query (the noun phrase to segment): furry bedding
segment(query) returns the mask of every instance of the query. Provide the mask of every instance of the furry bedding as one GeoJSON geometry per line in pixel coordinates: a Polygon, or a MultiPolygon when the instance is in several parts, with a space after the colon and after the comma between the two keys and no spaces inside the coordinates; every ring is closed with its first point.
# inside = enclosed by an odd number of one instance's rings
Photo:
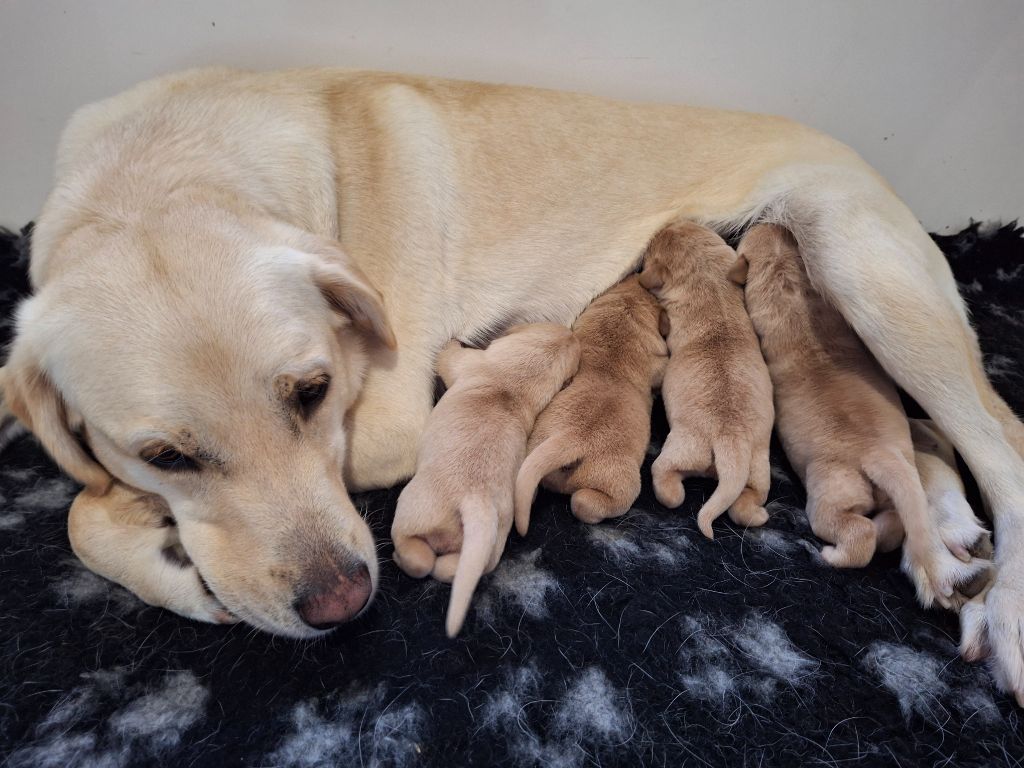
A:
{"type": "MultiPolygon", "coordinates": [[[[803,492],[776,446],[768,526],[744,532],[719,523],[714,542],[698,534],[694,513],[712,484],[695,486],[682,510],[660,509],[648,485],[626,517],[592,528],[574,520],[564,497],[541,493],[527,539],[513,535],[501,565],[481,586],[462,635],[451,642],[442,629],[449,587],[403,576],[391,562],[387,534],[400,488],[358,495],[355,501],[377,534],[383,566],[380,593],[372,609],[358,621],[316,642],[297,642],[264,635],[240,624],[229,628],[194,623],[153,607],[87,571],[69,551],[65,514],[77,488],[52,465],[33,438],[22,438],[0,460],[0,766],[250,766],[667,765],[1019,765],[1024,755],[1022,713],[994,688],[984,668],[958,660],[956,617],[919,608],[894,555],[878,557],[866,570],[839,572],[823,566],[802,512],[803,492]]],[[[974,314],[991,377],[1018,412],[1024,409],[1024,229],[973,226],[955,236],[938,237],[974,314]]],[[[26,287],[27,233],[6,235],[0,244],[0,308],[5,319],[26,287]]],[[[666,434],[664,416],[656,406],[652,457],[666,434]]]]}

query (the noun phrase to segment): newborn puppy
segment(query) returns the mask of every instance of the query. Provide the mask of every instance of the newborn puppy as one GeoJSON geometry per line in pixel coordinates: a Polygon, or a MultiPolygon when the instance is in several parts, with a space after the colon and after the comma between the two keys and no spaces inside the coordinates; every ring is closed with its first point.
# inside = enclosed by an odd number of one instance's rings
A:
{"type": "Polygon", "coordinates": [[[984,561],[957,559],[944,543],[937,524],[933,520],[917,469],[908,421],[893,384],[836,309],[825,302],[811,286],[795,241],[788,231],[772,224],[753,227],[741,242],[735,276],[740,279],[746,270],[746,303],[768,365],[774,388],[778,430],[787,455],[808,493],[807,512],[814,534],[833,545],[822,549],[823,558],[837,568],[866,566],[877,549],[895,548],[899,543],[900,521],[906,533],[902,566],[915,583],[920,601],[929,606],[935,599],[948,608],[961,599],[954,597],[954,588],[985,568],[984,561]],[[864,516],[878,510],[873,521],[864,516]]]}
{"type": "Polygon", "coordinates": [[[577,518],[590,524],[626,513],[639,494],[641,486],[640,471],[649,441],[653,388],[659,385],[667,358],[667,346],[659,331],[660,305],[641,285],[634,274],[604,293],[583,312],[573,329],[581,348],[580,366],[569,387],[557,394],[538,419],[528,444],[529,454],[518,474],[515,495],[515,521],[518,532],[524,536],[528,529],[531,507],[538,484],[560,493],[571,494],[571,510],[577,518]]]}
{"type": "Polygon", "coordinates": [[[769,446],[774,415],[770,377],[743,304],[743,290],[728,276],[737,255],[716,233],[695,223],[680,223],[664,229],[651,241],[639,282],[656,295],[667,313],[669,360],[661,388],[671,431],[652,469],[655,494],[662,505],[676,509],[684,501],[683,479],[692,476],[717,476],[719,485],[698,513],[698,525],[706,537],[713,538],[712,524],[727,508],[734,523],[744,526],[762,525],[768,517],[764,507],[770,483],[769,446]]]}
{"type": "Polygon", "coordinates": [[[579,363],[579,345],[569,329],[552,323],[518,325],[483,350],[464,348],[456,341],[443,348],[436,367],[448,390],[432,411],[420,445],[416,473],[400,495],[391,532],[395,547],[394,560],[409,575],[419,578],[428,575],[453,584],[446,624],[447,634],[453,638],[461,628],[477,583],[483,574],[495,569],[504,548],[513,518],[514,485],[536,417],[575,372],[579,363]]]}

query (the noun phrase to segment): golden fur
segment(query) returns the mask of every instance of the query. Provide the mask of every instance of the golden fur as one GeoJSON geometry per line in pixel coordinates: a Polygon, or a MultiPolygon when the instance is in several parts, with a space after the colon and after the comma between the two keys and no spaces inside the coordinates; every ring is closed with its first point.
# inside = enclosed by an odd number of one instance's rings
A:
{"type": "Polygon", "coordinates": [[[774,416],[770,378],[744,307],[742,289],[728,277],[737,255],[717,233],[688,221],[666,228],[654,238],[646,254],[640,282],[655,294],[667,312],[669,360],[661,388],[671,431],[652,468],[655,492],[660,503],[674,509],[684,502],[684,479],[691,476],[718,477],[718,488],[698,512],[698,525],[706,537],[713,538],[712,522],[728,509],[731,520],[742,526],[758,526],[768,520],[764,506],[770,483],[769,445],[774,416]]]}
{"type": "Polygon", "coordinates": [[[979,570],[979,563],[959,561],[944,544],[930,518],[927,501],[917,470],[909,426],[895,387],[836,310],[828,305],[811,286],[791,233],[776,225],[758,225],[745,235],[737,251],[747,266],[746,303],[771,375],[775,399],[778,431],[788,458],[807,489],[807,514],[815,535],[832,545],[821,550],[825,561],[837,567],[861,567],[871,560],[876,549],[895,549],[906,531],[904,566],[914,580],[922,602],[949,606],[961,599],[940,575],[945,568],[955,573],[954,584],[968,581],[979,570]]]}
{"type": "Polygon", "coordinates": [[[560,493],[571,494],[571,511],[583,522],[594,523],[626,513],[639,494],[641,485],[640,471],[650,437],[652,389],[660,384],[668,353],[659,329],[660,308],[653,296],[640,285],[637,276],[630,276],[595,300],[576,321],[572,330],[582,349],[579,369],[569,386],[557,394],[538,419],[528,443],[528,456],[519,472],[516,484],[516,528],[522,536],[527,532],[531,506],[538,484],[560,493]]]}

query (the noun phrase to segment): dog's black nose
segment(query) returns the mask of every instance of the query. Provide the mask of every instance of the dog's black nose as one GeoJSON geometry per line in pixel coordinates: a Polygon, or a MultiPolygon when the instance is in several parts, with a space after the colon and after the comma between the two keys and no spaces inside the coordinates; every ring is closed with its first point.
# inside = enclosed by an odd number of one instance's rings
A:
{"type": "Polygon", "coordinates": [[[305,595],[296,601],[295,608],[301,618],[307,625],[320,630],[330,629],[351,619],[363,609],[368,602],[372,589],[370,574],[365,563],[345,572],[336,571],[333,577],[319,583],[305,595]]]}

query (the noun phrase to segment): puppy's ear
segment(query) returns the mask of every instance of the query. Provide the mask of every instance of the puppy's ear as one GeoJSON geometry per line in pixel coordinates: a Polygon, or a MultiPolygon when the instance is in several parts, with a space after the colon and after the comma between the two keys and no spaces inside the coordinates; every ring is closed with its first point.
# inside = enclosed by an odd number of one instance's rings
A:
{"type": "Polygon", "coordinates": [[[666,310],[662,308],[659,315],[659,331],[662,337],[666,337],[670,334],[671,326],[670,320],[666,310]]]}
{"type": "Polygon", "coordinates": [[[644,264],[643,269],[639,274],[639,282],[641,286],[650,291],[654,291],[660,289],[664,283],[663,271],[660,265],[648,259],[644,264]]]}
{"type": "Polygon", "coordinates": [[[391,350],[398,346],[385,310],[382,297],[362,272],[347,256],[336,243],[325,239],[311,237],[304,245],[315,257],[312,276],[315,283],[332,309],[348,317],[355,326],[376,337],[391,350]]]}
{"type": "Polygon", "coordinates": [[[105,493],[113,478],[90,454],[74,430],[80,427],[70,413],[66,403],[50,379],[37,363],[19,361],[22,353],[16,348],[0,376],[4,405],[19,420],[34,433],[59,466],[72,477],[94,493],[105,493]]]}
{"type": "Polygon", "coordinates": [[[474,354],[478,354],[479,350],[463,347],[459,341],[453,339],[441,350],[438,356],[436,366],[438,374],[441,378],[446,388],[450,388],[463,372],[466,363],[474,354]]]}
{"type": "Polygon", "coordinates": [[[727,274],[728,279],[740,286],[744,286],[747,280],[749,264],[746,258],[740,255],[730,268],[727,274]]]}

